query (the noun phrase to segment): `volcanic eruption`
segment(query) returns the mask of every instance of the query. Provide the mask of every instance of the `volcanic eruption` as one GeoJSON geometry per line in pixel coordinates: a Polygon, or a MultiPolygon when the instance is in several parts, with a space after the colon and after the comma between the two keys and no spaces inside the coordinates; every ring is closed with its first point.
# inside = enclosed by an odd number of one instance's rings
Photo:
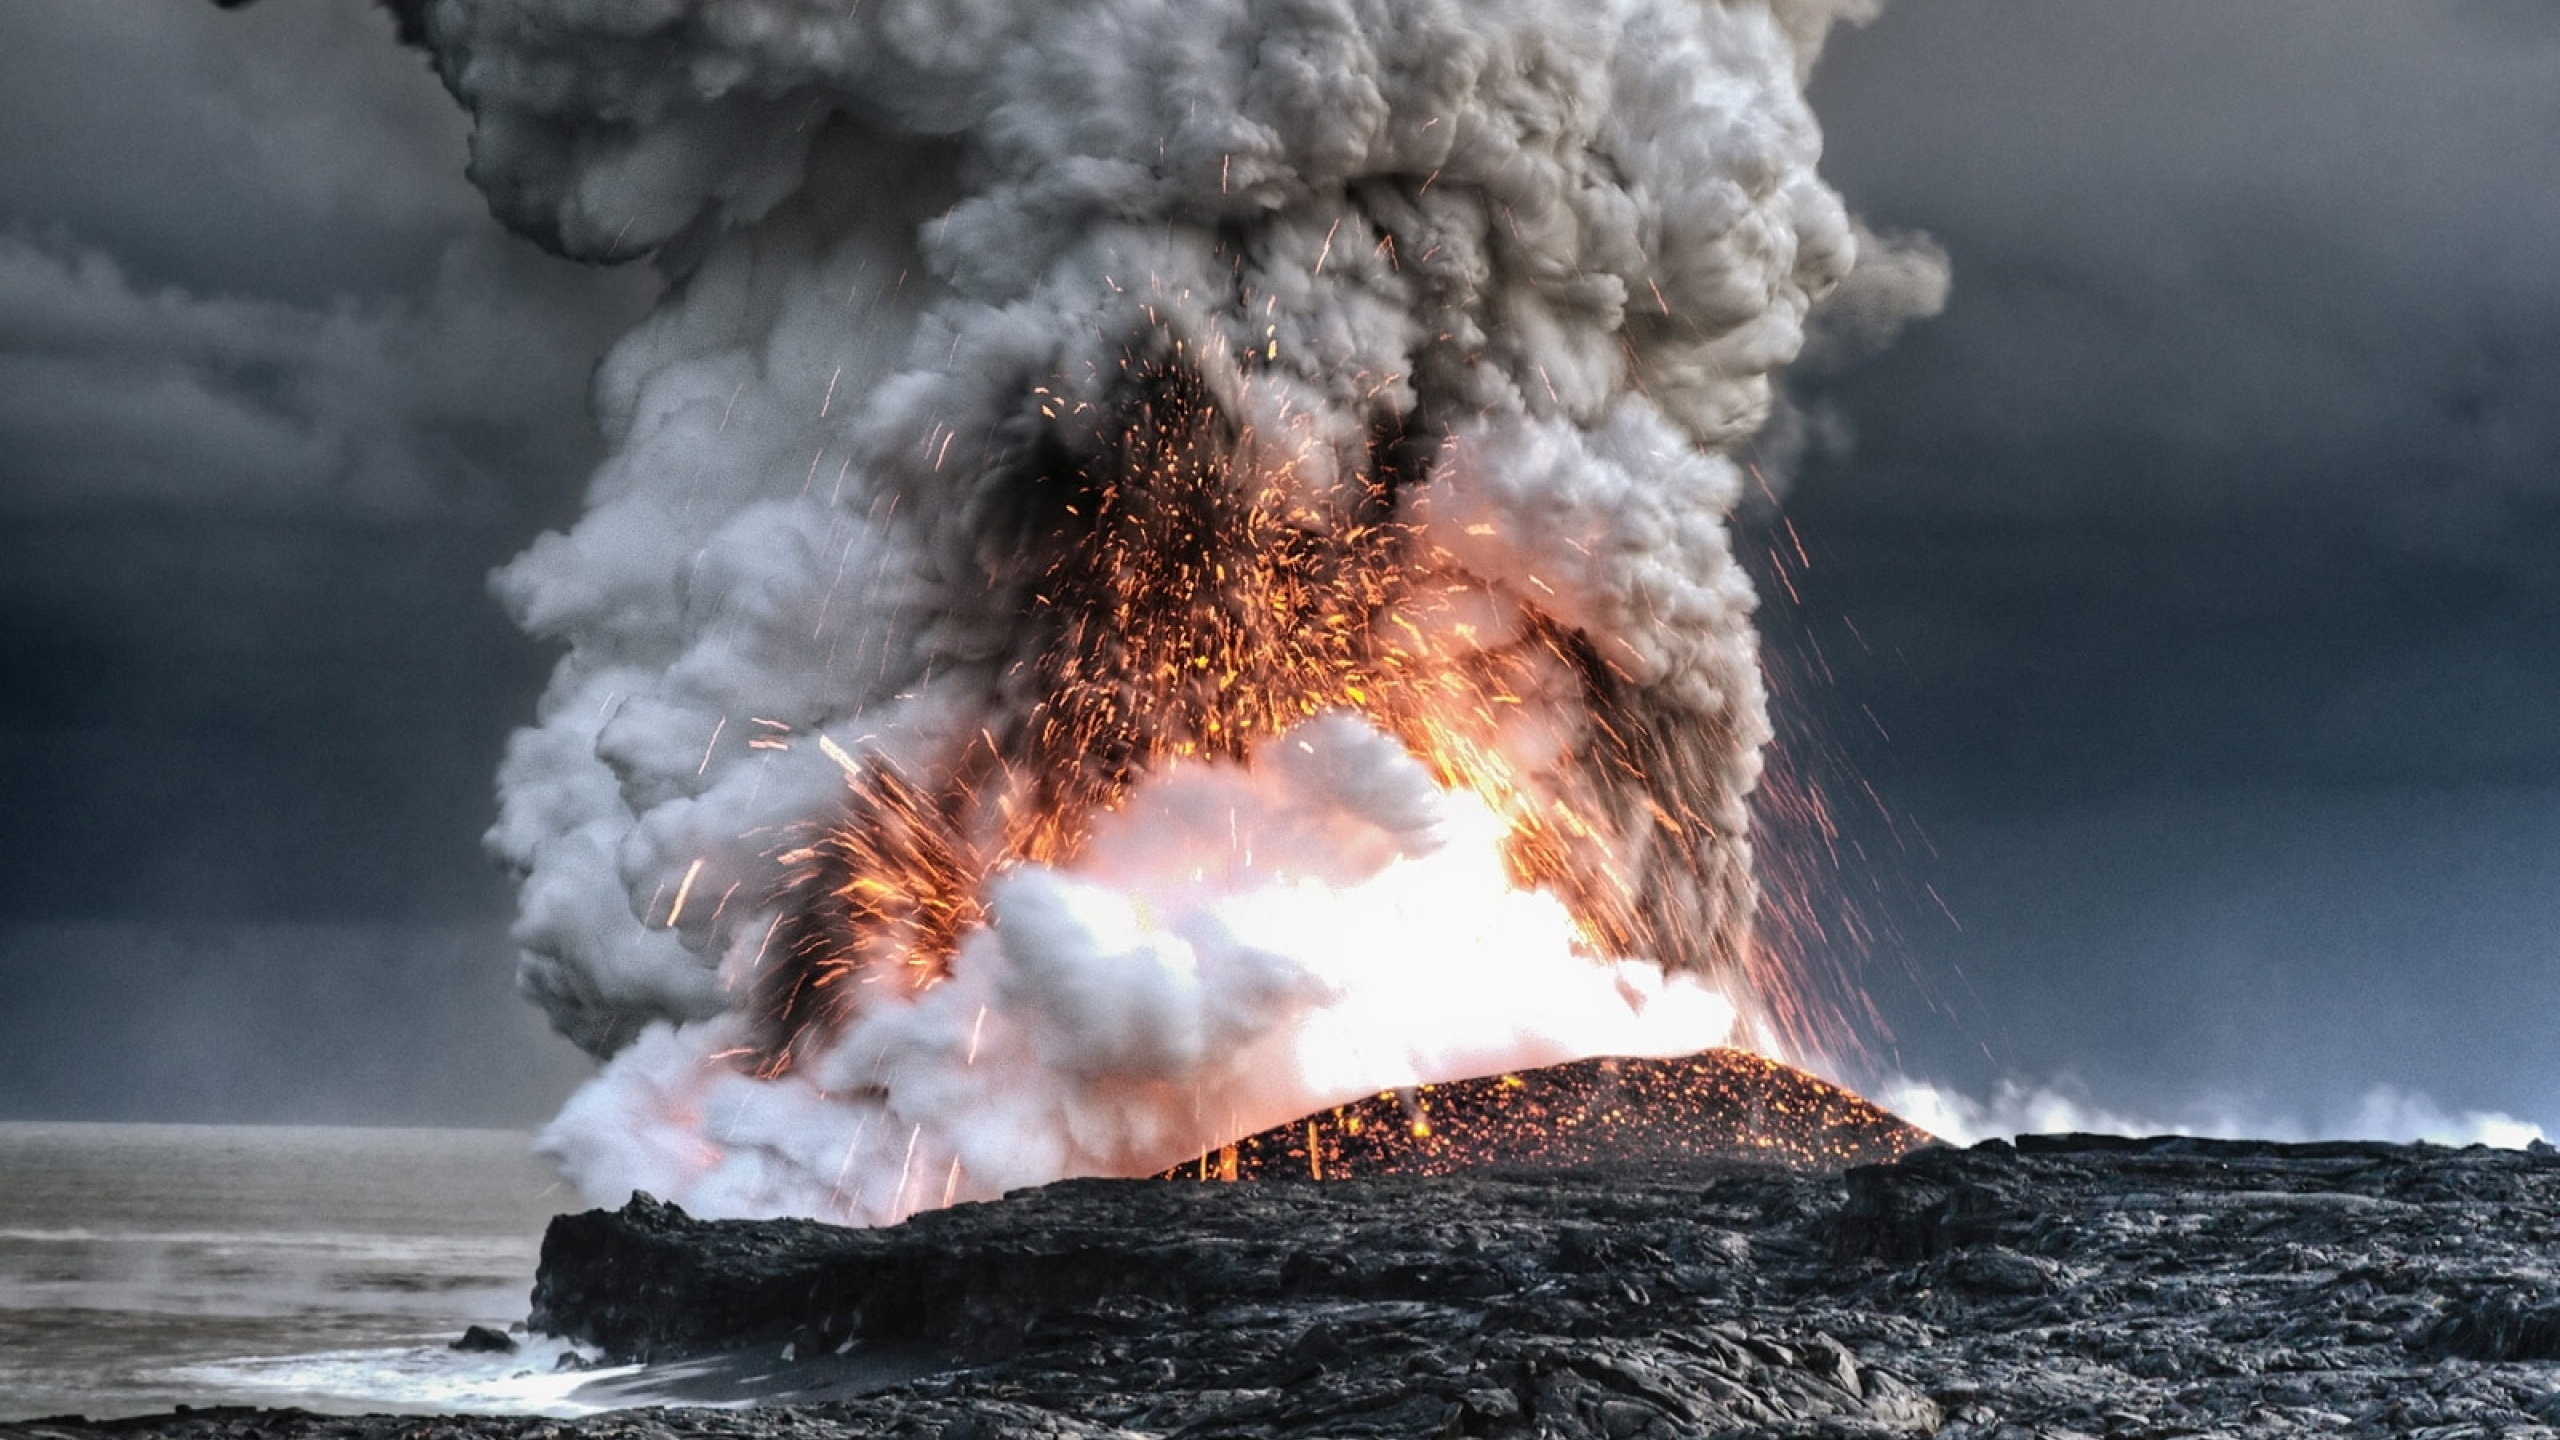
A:
{"type": "Polygon", "coordinates": [[[498,589],[529,632],[567,645],[537,723],[510,746],[491,849],[520,876],[522,983],[568,1037],[609,1062],[545,1135],[570,1177],[599,1199],[642,1187],[706,1214],[802,1213],[867,1222],[1076,1173],[1150,1174],[1269,1126],[1379,1092],[1600,1055],[1669,1055],[1778,1033],[1788,979],[1755,938],[1750,801],[1769,730],[1745,576],[1729,540],[1754,435],[1795,431],[1773,386],[1825,300],[1869,334],[1935,305],[1942,280],[1927,252],[1865,235],[1814,171],[1820,142],[1801,84],[1846,0],[1067,0],[433,1],[422,28],[443,78],[474,116],[472,175],[507,223],[571,256],[658,263],[666,300],[600,367],[594,397],[609,451],[580,520],[502,570],[498,589]]]}

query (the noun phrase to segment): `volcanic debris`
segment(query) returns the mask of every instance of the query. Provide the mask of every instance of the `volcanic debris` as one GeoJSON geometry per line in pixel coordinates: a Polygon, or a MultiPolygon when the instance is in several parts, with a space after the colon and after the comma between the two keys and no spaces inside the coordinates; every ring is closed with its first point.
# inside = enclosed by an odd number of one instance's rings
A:
{"type": "Polygon", "coordinates": [[[2549,1436],[2560,1432],[2560,1154],[2535,1150],[2060,1136],[1918,1152],[1840,1173],[1729,1158],[1315,1182],[1073,1181],[861,1232],[802,1222],[701,1222],[649,1198],[553,1222],[532,1323],[676,1375],[751,1374],[792,1402],[755,1410],[631,1409],[581,1419],[324,1417],[238,1410],[17,1428],[48,1440],[363,1437],[895,1437],[1242,1436],[1838,1437],[2549,1436]]]}
{"type": "Polygon", "coordinates": [[[1660,1161],[1749,1158],[1827,1169],[1889,1160],[1934,1139],[1848,1090],[1748,1051],[1720,1048],[1674,1058],[1598,1058],[1512,1073],[1389,1091],[1244,1138],[1165,1174],[1168,1179],[1226,1180],[1297,1177],[1319,1180],[1396,1175],[1446,1175],[1492,1166],[1575,1167],[1628,1159],[1660,1161]]]}

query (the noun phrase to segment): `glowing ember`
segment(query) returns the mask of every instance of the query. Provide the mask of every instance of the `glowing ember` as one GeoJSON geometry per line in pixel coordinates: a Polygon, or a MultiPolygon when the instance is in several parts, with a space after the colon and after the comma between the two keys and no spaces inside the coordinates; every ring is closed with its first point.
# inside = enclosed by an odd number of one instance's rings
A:
{"type": "MultiPolygon", "coordinates": [[[[619,7],[578,0],[439,0],[430,45],[476,124],[473,173],[509,224],[587,259],[653,255],[671,280],[663,304],[599,369],[595,406],[608,451],[582,519],[506,567],[497,586],[527,628],[568,647],[536,725],[511,745],[491,848],[519,877],[521,986],[605,1066],[543,1137],[577,1186],[607,1203],[641,1187],[703,1215],[800,1213],[867,1222],[1074,1174],[1151,1174],[1240,1135],[1386,1090],[1608,1054],[1670,1054],[1807,1033],[1790,974],[1755,937],[1751,802],[1770,730],[1747,577],[1727,528],[1783,368],[1869,244],[1817,171],[1821,140],[1802,89],[1836,6],[1651,0],[1460,6],[845,5],[730,0],[639,34],[619,7]]],[[[1906,255],[1857,295],[1853,330],[1874,333],[1931,302],[1893,289],[1906,255]]]]}
{"type": "Polygon", "coordinates": [[[1031,470],[1017,481],[1017,553],[995,568],[1027,579],[1021,598],[1041,638],[1003,683],[1024,693],[1001,732],[982,726],[920,782],[883,759],[866,763],[835,749],[851,788],[840,817],[788,853],[779,943],[753,980],[762,1043],[741,1060],[770,1076],[831,1043],[862,1005],[864,986],[921,987],[941,980],[966,933],[986,920],[985,884],[1012,865],[1074,866],[1099,815],[1121,808],[1140,777],[1182,760],[1246,761],[1254,747],[1323,712],[1350,712],[1398,739],[1442,787],[1473,793],[1506,822],[1500,848],[1511,879],[1561,898],[1594,958],[1636,957],[1784,1004],[1783,976],[1747,973],[1751,903],[1744,816],[1730,761],[1740,742],[1733,716],[1689,712],[1613,667],[1590,639],[1539,607],[1468,574],[1397,511],[1400,491],[1431,479],[1425,455],[1407,442],[1372,446],[1370,472],[1326,487],[1257,455],[1254,435],[1227,422],[1179,348],[1172,363],[1133,366],[1125,401],[1090,463],[1031,470]]]}
{"type": "Polygon", "coordinates": [[[1390,1091],[1243,1138],[1166,1172],[1162,1178],[1221,1180],[1272,1178],[1347,1179],[1388,1175],[1437,1175],[1496,1166],[1568,1167],[1613,1161],[1748,1158],[1825,1169],[1881,1162],[1931,1142],[1933,1137],[1846,1090],[1764,1057],[1728,1048],[1673,1059],[1599,1058],[1516,1073],[1390,1091]]]}

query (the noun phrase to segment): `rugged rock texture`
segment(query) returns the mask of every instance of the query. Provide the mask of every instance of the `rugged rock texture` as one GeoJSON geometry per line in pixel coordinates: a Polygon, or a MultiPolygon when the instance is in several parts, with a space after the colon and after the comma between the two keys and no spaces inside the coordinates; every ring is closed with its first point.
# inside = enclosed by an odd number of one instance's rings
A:
{"type": "Polygon", "coordinates": [[[650,1201],[555,1221],[536,1298],[536,1321],[627,1355],[748,1357],[848,1399],[748,1412],[640,1410],[575,1422],[338,1420],[229,1411],[50,1431],[54,1435],[844,1436],[1903,1436],[2552,1436],[2560,1419],[2560,1155],[2472,1149],[2049,1137],[1962,1151],[1934,1148],[1841,1176],[1732,1162],[1316,1183],[1075,1182],[863,1233],[803,1224],[703,1224],[650,1201]]]}
{"type": "Polygon", "coordinates": [[[856,1351],[935,1355],[965,1371],[909,1382],[903,1394],[1012,1400],[1121,1430],[1209,1435],[1498,1433],[1669,1434],[1836,1420],[1855,1432],[1921,1433],[1936,1408],[1890,1376],[1868,1376],[1835,1340],[1778,1320],[1751,1318],[1760,1238],[1819,1266],[1819,1248],[1797,1227],[1825,1186],[1784,1171],[1734,1168],[1361,1182],[1217,1185],[1076,1181],[991,1204],[930,1213],[892,1230],[842,1233],[811,1225],[705,1227],[651,1202],[554,1222],[533,1322],[624,1355],[661,1359],[699,1355],[736,1337],[810,1356],[856,1351]]]}

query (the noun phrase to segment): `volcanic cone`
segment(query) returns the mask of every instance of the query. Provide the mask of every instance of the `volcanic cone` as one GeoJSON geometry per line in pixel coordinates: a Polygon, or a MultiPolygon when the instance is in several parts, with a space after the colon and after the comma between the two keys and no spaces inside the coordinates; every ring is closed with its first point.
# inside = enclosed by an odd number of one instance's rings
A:
{"type": "Polygon", "coordinates": [[[1260,1132],[1164,1173],[1166,1178],[1235,1179],[1298,1177],[1327,1180],[1396,1175],[1439,1175],[1492,1166],[1562,1168],[1613,1161],[1748,1158],[1824,1170],[1885,1161],[1931,1142],[1934,1137],[1851,1092],[1782,1063],[1737,1049],[1717,1048],[1674,1059],[1598,1058],[1517,1072],[1385,1092],[1260,1132]]]}

